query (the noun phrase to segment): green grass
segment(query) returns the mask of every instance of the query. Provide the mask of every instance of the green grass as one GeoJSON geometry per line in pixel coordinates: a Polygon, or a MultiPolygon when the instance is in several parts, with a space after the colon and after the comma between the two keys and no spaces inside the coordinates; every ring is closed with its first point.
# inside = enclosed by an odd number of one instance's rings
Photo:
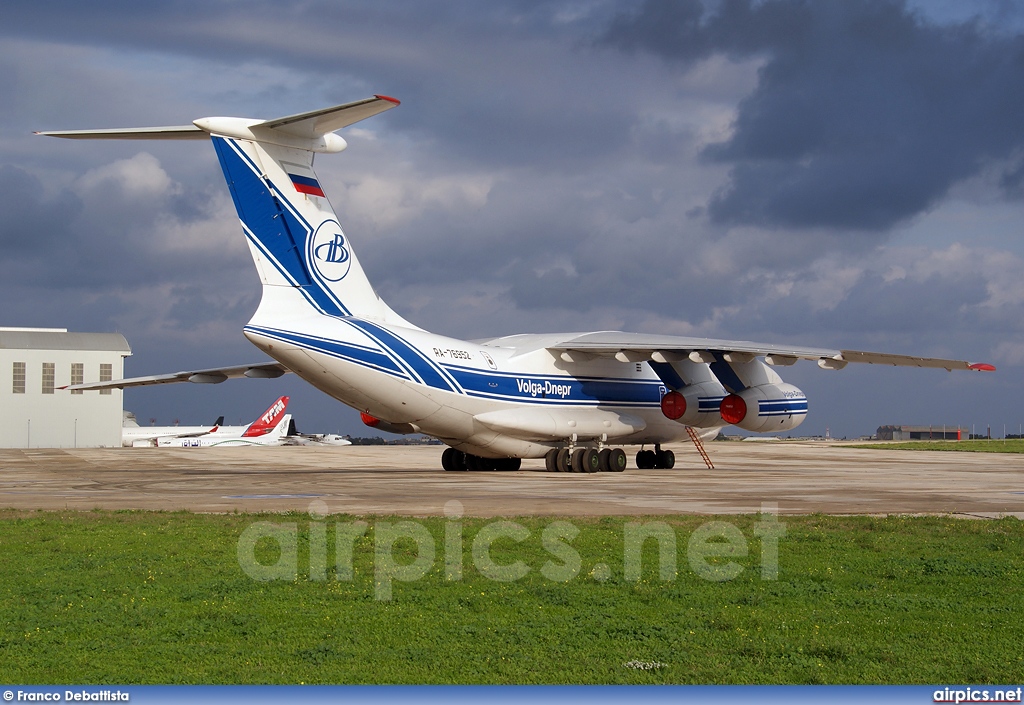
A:
{"type": "MultiPolygon", "coordinates": [[[[542,531],[554,521],[546,518],[516,518],[531,534],[519,544],[506,537],[494,543],[491,556],[498,565],[521,561],[531,568],[525,578],[504,583],[486,579],[475,569],[470,547],[485,520],[463,520],[463,579],[445,579],[445,519],[418,520],[436,538],[437,557],[430,572],[418,582],[394,582],[392,601],[375,600],[374,541],[381,523],[404,519],[366,517],[371,529],[355,544],[354,581],[335,581],[331,564],[323,581],[309,580],[308,515],[213,515],[100,511],[88,513],[0,512],[0,681],[11,683],[714,683],[1015,683],[1024,679],[1024,524],[1015,519],[974,521],[947,518],[785,517],[777,580],[761,579],[761,545],[753,530],[758,517],[718,517],[741,531],[750,553],[733,559],[745,569],[733,580],[713,582],[697,577],[687,561],[688,540],[709,517],[663,517],[677,536],[678,576],[660,580],[655,542],[646,542],[641,580],[626,581],[623,569],[623,525],[628,519],[571,520],[580,532],[571,545],[580,553],[583,569],[569,582],[552,582],[539,572],[545,562],[560,563],[542,544],[542,531]],[[243,530],[257,521],[297,524],[299,572],[295,579],[261,582],[248,577],[239,566],[236,547],[243,530]],[[650,671],[625,667],[631,660],[661,665],[650,671]],[[608,580],[595,580],[597,563],[609,566],[608,580]]],[[[254,549],[262,564],[272,564],[282,555],[277,545],[263,538],[254,549]]],[[[404,539],[395,544],[396,561],[409,563],[416,545],[404,539]]],[[[353,518],[327,517],[328,557],[334,557],[335,525],[353,518]]]]}
{"type": "Polygon", "coordinates": [[[865,448],[891,450],[928,450],[974,452],[1007,453],[1024,453],[1024,440],[1020,439],[995,440],[986,439],[974,440],[952,441],[916,441],[843,446],[853,448],[865,448]]]}

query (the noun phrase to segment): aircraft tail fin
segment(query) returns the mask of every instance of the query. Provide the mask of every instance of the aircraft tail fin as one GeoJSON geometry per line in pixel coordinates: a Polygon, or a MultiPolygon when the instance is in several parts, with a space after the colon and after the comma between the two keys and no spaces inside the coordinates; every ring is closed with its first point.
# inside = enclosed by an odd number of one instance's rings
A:
{"type": "Polygon", "coordinates": [[[279,424],[285,413],[289,400],[289,396],[282,396],[275,401],[264,413],[245,430],[242,436],[248,438],[262,436],[274,430],[279,424]]]}
{"type": "MultiPolygon", "coordinates": [[[[281,296],[270,296],[274,301],[291,300],[285,291],[297,291],[309,306],[323,314],[339,316],[359,316],[412,327],[377,296],[360,265],[313,169],[314,154],[341,152],[348,144],[334,131],[397,106],[400,102],[385,95],[359,101],[270,120],[227,117],[200,118],[188,126],[42,132],[36,134],[72,139],[212,139],[255,264],[264,285],[265,301],[268,290],[281,296]]],[[[283,311],[271,305],[279,319],[295,314],[293,308],[283,311]]]]}

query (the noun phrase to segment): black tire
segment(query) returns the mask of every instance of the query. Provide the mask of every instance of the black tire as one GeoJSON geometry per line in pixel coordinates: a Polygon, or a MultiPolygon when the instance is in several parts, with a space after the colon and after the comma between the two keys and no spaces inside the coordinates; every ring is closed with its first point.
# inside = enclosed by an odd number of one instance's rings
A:
{"type": "Polygon", "coordinates": [[[496,470],[506,472],[518,471],[521,466],[521,459],[519,458],[509,457],[511,458],[503,458],[493,461],[496,470]]]}
{"type": "Polygon", "coordinates": [[[673,451],[669,450],[664,450],[657,453],[657,467],[660,469],[672,469],[675,464],[675,456],[673,451]]]}
{"type": "Polygon", "coordinates": [[[563,448],[558,451],[556,464],[558,472],[572,472],[570,460],[571,460],[569,451],[567,448],[563,448]]]}
{"type": "Polygon", "coordinates": [[[600,454],[596,449],[592,448],[584,449],[582,456],[581,457],[581,469],[583,472],[592,473],[598,472],[600,468],[600,454]]]}
{"type": "Polygon", "coordinates": [[[622,472],[626,469],[627,463],[626,453],[621,448],[611,449],[611,450],[608,456],[608,470],[612,472],[622,472]]]}
{"type": "Polygon", "coordinates": [[[578,448],[572,453],[571,462],[571,468],[573,472],[580,473],[584,472],[583,461],[583,455],[586,449],[578,448]]]}
{"type": "Polygon", "coordinates": [[[557,461],[559,450],[557,449],[551,449],[545,455],[545,463],[546,471],[551,472],[558,472],[557,461]]]}
{"type": "Polygon", "coordinates": [[[602,472],[608,472],[612,470],[609,462],[612,449],[606,448],[599,452],[599,470],[602,472]]]}
{"type": "Polygon", "coordinates": [[[457,469],[455,465],[455,449],[449,447],[444,450],[441,457],[441,462],[442,468],[446,471],[454,471],[457,469]]]}
{"type": "Polygon", "coordinates": [[[654,451],[650,450],[642,450],[637,453],[636,460],[637,467],[640,469],[654,469],[656,466],[656,455],[654,451]]]}
{"type": "MultiPolygon", "coordinates": [[[[453,452],[450,456],[451,468],[452,471],[461,472],[467,471],[468,469],[466,461],[466,454],[456,449],[448,448],[453,452]]],[[[442,456],[442,464],[444,461],[444,453],[442,456]]]]}

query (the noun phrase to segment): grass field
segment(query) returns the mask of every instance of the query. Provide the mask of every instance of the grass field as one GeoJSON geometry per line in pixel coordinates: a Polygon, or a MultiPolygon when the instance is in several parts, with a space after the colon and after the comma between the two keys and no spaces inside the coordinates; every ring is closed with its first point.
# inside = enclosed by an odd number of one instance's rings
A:
{"type": "MultiPolygon", "coordinates": [[[[520,543],[506,536],[492,543],[491,558],[499,566],[521,561],[530,571],[517,581],[500,582],[484,577],[473,557],[473,543],[490,520],[418,519],[436,547],[436,559],[422,580],[392,582],[392,600],[379,600],[381,559],[374,546],[400,518],[367,517],[368,531],[354,543],[353,581],[335,580],[336,528],[350,526],[351,516],[313,520],[307,515],[201,515],[145,512],[21,513],[0,511],[0,681],[11,683],[840,683],[1017,683],[1024,679],[1024,524],[1015,519],[975,521],[946,518],[783,517],[786,534],[778,542],[778,579],[764,579],[757,517],[723,517],[748,554],[715,559],[744,567],[737,578],[716,582],[698,577],[687,560],[689,541],[709,517],[663,517],[677,543],[678,576],[661,580],[656,542],[645,542],[640,580],[624,578],[624,519],[572,520],[579,533],[570,543],[583,566],[575,578],[561,583],[541,574],[546,563],[565,573],[573,563],[568,540],[545,547],[542,539],[554,520],[530,518],[514,520],[529,533],[520,543]],[[239,538],[258,521],[295,526],[298,574],[285,580],[256,581],[239,567],[239,538]],[[325,580],[310,580],[310,555],[321,554],[325,534],[328,560],[325,580]],[[461,529],[462,579],[447,580],[457,560],[461,529]]],[[[262,566],[289,565],[288,545],[263,538],[250,545],[262,566]]],[[[398,563],[415,567],[416,543],[404,538],[386,545],[398,563]]]]}
{"type": "Polygon", "coordinates": [[[975,440],[951,441],[917,441],[852,445],[845,447],[893,450],[928,450],[974,452],[1009,453],[1024,453],[1024,439],[994,439],[977,439],[975,440]]]}

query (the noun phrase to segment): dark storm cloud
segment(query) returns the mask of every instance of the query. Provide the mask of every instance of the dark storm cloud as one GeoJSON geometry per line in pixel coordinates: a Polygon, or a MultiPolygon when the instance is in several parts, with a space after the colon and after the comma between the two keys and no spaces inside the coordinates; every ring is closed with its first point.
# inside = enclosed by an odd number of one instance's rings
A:
{"type": "MultiPolygon", "coordinates": [[[[699,0],[647,0],[637,12],[616,17],[602,41],[625,50],[649,52],[686,66],[715,54],[763,58],[757,88],[740,103],[732,137],[703,151],[706,160],[731,165],[730,182],[709,201],[708,213],[715,222],[776,227],[830,227],[882,231],[933,206],[957,182],[1024,148],[1024,82],[1024,37],[989,31],[978,21],[950,26],[932,24],[895,0],[856,0],[829,2],[725,0],[712,11],[699,0]]],[[[1020,177],[1010,176],[1006,186],[1015,188],[1020,177]]]]}
{"type": "MultiPolygon", "coordinates": [[[[284,8],[278,3],[246,3],[243,10],[236,4],[183,1],[126,6],[118,1],[89,5],[53,3],[51,12],[20,6],[5,12],[0,34],[197,58],[238,65],[248,61],[292,68],[308,81],[305,101],[287,108],[294,112],[321,107],[323,102],[352,100],[354,90],[395,95],[407,108],[378,119],[377,124],[390,124],[439,142],[444,154],[478,163],[545,164],[552,168],[593,159],[625,144],[632,116],[609,95],[579,90],[581,85],[603,86],[601,76],[562,60],[610,18],[589,11],[571,20],[559,18],[560,4],[517,2],[486,4],[468,2],[390,5],[370,2],[305,2],[284,8]]],[[[288,91],[284,85],[260,85],[254,91],[267,93],[262,110],[288,91]]],[[[252,90],[238,89],[251,99],[252,90]]]]}
{"type": "Polygon", "coordinates": [[[54,197],[47,196],[45,187],[40,180],[20,167],[7,164],[0,164],[0,213],[5,214],[0,220],[0,244],[6,256],[30,253],[40,255],[53,254],[66,235],[68,221],[82,210],[82,203],[73,195],[65,191],[54,197]]]}

